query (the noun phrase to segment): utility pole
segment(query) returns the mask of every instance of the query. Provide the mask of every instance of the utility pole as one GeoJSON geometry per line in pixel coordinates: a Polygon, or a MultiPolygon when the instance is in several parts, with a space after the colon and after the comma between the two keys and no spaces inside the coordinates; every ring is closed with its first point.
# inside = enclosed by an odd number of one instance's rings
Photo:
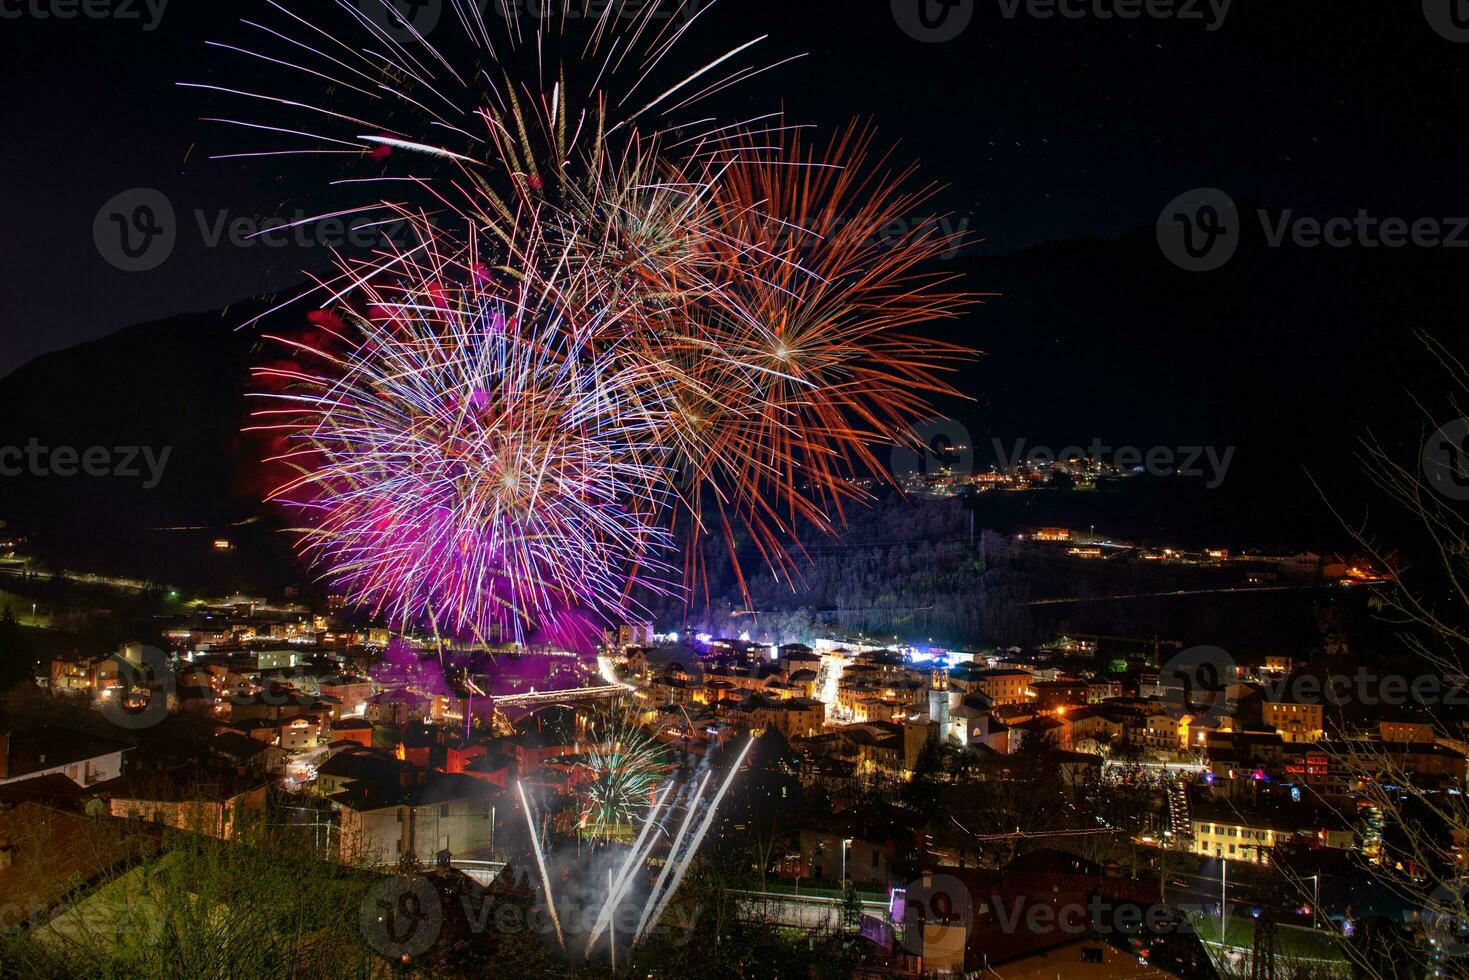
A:
{"type": "Polygon", "coordinates": [[[1220,940],[1222,957],[1225,946],[1225,941],[1227,934],[1227,920],[1228,916],[1227,895],[1227,859],[1221,856],[1221,935],[1220,940]]]}

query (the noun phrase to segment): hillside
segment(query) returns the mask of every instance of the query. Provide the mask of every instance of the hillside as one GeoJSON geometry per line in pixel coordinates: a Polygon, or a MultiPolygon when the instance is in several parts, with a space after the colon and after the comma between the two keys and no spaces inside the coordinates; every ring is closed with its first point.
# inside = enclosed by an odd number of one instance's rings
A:
{"type": "MultiPolygon", "coordinates": [[[[1462,330],[1441,312],[1469,307],[1469,284],[1459,252],[1271,249],[1249,238],[1229,266],[1209,274],[1186,274],[1165,262],[1149,228],[1113,241],[1087,239],[1049,245],[1008,256],[986,257],[982,245],[943,266],[973,290],[1001,292],[964,320],[940,325],[935,332],[987,352],[957,382],[975,401],[945,407],[968,426],[982,463],[1021,440],[1058,449],[1099,439],[1110,445],[1235,448],[1227,478],[1217,490],[1179,477],[1177,491],[1121,506],[1079,495],[1049,495],[1020,504],[1013,521],[1097,523],[1116,533],[1195,544],[1321,546],[1340,539],[1340,529],[1306,476],[1308,467],[1347,512],[1358,514],[1363,497],[1352,452],[1370,427],[1415,457],[1424,426],[1412,413],[1409,390],[1433,400],[1442,378],[1413,335],[1420,328],[1462,347],[1462,330]]],[[[38,358],[0,381],[0,446],[132,447],[170,451],[157,487],[144,488],[145,478],[22,476],[0,480],[0,517],[67,564],[205,586],[272,588],[301,576],[280,535],[257,503],[261,490],[241,429],[246,413],[243,390],[259,339],[235,328],[260,307],[255,300],[221,311],[182,315],[125,329],[102,340],[38,358]],[[229,536],[236,550],[217,553],[210,545],[216,536],[229,536]]]]}

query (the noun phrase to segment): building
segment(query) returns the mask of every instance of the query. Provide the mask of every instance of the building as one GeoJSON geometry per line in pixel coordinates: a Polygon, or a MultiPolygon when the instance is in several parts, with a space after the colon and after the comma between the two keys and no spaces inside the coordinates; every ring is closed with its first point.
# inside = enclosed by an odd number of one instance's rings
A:
{"type": "Polygon", "coordinates": [[[129,828],[103,817],[93,817],[32,802],[25,802],[0,810],[0,933],[41,926],[74,904],[79,891],[158,851],[160,832],[152,827],[129,828]]]}
{"type": "Polygon", "coordinates": [[[241,772],[250,772],[258,774],[279,774],[285,770],[288,753],[279,746],[231,729],[221,729],[209,740],[208,749],[222,764],[230,766],[241,772]]]}
{"type": "Polygon", "coordinates": [[[1301,703],[1266,699],[1260,705],[1262,723],[1280,733],[1283,740],[1288,743],[1311,743],[1319,741],[1324,737],[1324,704],[1301,703]]]}
{"type": "Polygon", "coordinates": [[[1438,741],[1432,722],[1412,721],[1380,721],[1379,726],[1379,738],[1384,742],[1431,744],[1438,741]]]}
{"type": "Polygon", "coordinates": [[[340,818],[337,853],[343,862],[372,866],[394,865],[409,854],[425,864],[433,864],[442,856],[464,856],[488,851],[493,843],[495,803],[502,791],[483,780],[457,774],[425,774],[408,785],[384,780],[360,780],[329,798],[340,818]]]}
{"type": "Polygon", "coordinates": [[[332,729],[329,722],[329,715],[323,716],[298,717],[282,723],[279,727],[278,745],[288,752],[303,752],[313,750],[329,743],[332,738],[332,729]]]}
{"type": "Polygon", "coordinates": [[[1090,685],[1085,680],[1068,680],[1039,681],[1032,686],[1035,697],[1037,709],[1043,712],[1052,712],[1059,708],[1070,706],[1080,706],[1090,703],[1089,692],[1090,685]]]}
{"type": "Polygon", "coordinates": [[[80,786],[86,787],[119,777],[125,769],[125,755],[132,747],[111,739],[52,727],[44,727],[25,732],[0,733],[0,785],[50,774],[62,774],[80,786]]]}
{"type": "Polygon", "coordinates": [[[232,771],[211,771],[180,773],[165,772],[130,775],[95,787],[98,793],[108,798],[109,812],[113,817],[133,819],[221,839],[234,839],[250,827],[263,825],[267,812],[267,784],[263,779],[239,776],[232,771]]]}
{"type": "Polygon", "coordinates": [[[837,756],[849,759],[854,763],[854,773],[865,776],[881,776],[899,779],[903,773],[905,746],[902,726],[891,723],[873,722],[843,726],[836,731],[841,744],[834,752],[837,756]]]}
{"type": "Polygon", "coordinates": [[[1414,783],[1425,786],[1435,783],[1447,789],[1464,790],[1466,781],[1466,753],[1452,747],[1438,743],[1365,741],[1352,741],[1325,743],[1320,747],[1331,757],[1333,769],[1355,774],[1378,774],[1385,779],[1397,779],[1401,773],[1410,773],[1417,778],[1414,783]]]}
{"type": "Polygon", "coordinates": [[[1033,718],[1012,727],[1013,733],[1010,748],[1011,752],[1018,752],[1025,743],[1033,739],[1048,740],[1057,748],[1068,751],[1072,748],[1071,728],[1064,715],[1033,718]]]}
{"type": "Polygon", "coordinates": [[[1190,823],[1193,837],[1193,852],[1202,856],[1264,864],[1269,863],[1271,849],[1290,843],[1304,843],[1312,846],[1349,850],[1353,848],[1356,834],[1329,811],[1318,811],[1308,806],[1245,808],[1210,800],[1193,803],[1190,823]]]}
{"type": "Polygon", "coordinates": [[[371,696],[365,700],[364,718],[373,724],[402,726],[415,722],[424,722],[429,719],[433,699],[403,688],[371,696]]]}
{"type": "Polygon", "coordinates": [[[1257,817],[1247,819],[1239,815],[1219,816],[1201,816],[1196,813],[1191,820],[1193,852],[1202,856],[1224,858],[1259,864],[1268,863],[1269,851],[1295,838],[1294,830],[1287,824],[1271,823],[1257,817]]]}
{"type": "Polygon", "coordinates": [[[947,869],[914,882],[903,892],[901,914],[905,948],[921,951],[922,963],[912,964],[915,975],[949,974],[1000,980],[1115,980],[1121,978],[1213,977],[1217,974],[1183,910],[1159,904],[1155,883],[1106,874],[1101,867],[1041,851],[1002,870],[947,869]]]}
{"type": "Polygon", "coordinates": [[[49,688],[54,691],[86,693],[90,695],[107,687],[116,685],[118,670],[115,658],[75,657],[58,656],[51,660],[49,674],[49,688]]]}
{"type": "Polygon", "coordinates": [[[652,624],[642,623],[635,624],[623,624],[618,627],[615,639],[615,644],[618,649],[624,650],[634,647],[647,647],[652,643],[653,629],[652,624]]]}
{"type": "Polygon", "coordinates": [[[770,729],[781,732],[787,739],[806,738],[819,734],[824,726],[826,706],[823,702],[809,698],[773,698],[756,694],[740,704],[739,714],[743,716],[745,726],[754,732],[770,729]]]}
{"type": "Polygon", "coordinates": [[[1073,746],[1078,747],[1086,743],[1088,748],[1095,750],[1112,744],[1121,737],[1123,726],[1119,712],[1098,706],[1079,709],[1068,712],[1073,746]]]}
{"type": "Polygon", "coordinates": [[[318,690],[324,699],[331,698],[337,702],[333,711],[333,720],[338,720],[346,716],[354,716],[360,714],[366,701],[372,696],[373,688],[371,681],[365,678],[345,677],[324,678],[320,681],[318,690]]]}
{"type": "Polygon", "coordinates": [[[1027,670],[1016,668],[985,670],[980,675],[978,689],[988,697],[994,705],[1021,704],[1031,700],[1031,689],[1032,673],[1027,670]]]}
{"type": "Polygon", "coordinates": [[[374,725],[363,719],[349,719],[335,722],[331,729],[332,738],[336,741],[350,741],[367,748],[372,748],[374,725]]]}
{"type": "Polygon", "coordinates": [[[392,783],[408,786],[423,778],[423,769],[398,758],[392,753],[377,749],[359,747],[354,744],[341,747],[340,751],[333,750],[332,756],[318,767],[314,790],[321,795],[330,796],[343,791],[360,782],[377,784],[392,783]]]}
{"type": "Polygon", "coordinates": [[[892,841],[874,841],[845,835],[837,831],[807,828],[793,834],[792,849],[781,860],[779,870],[782,877],[839,880],[845,870],[846,879],[860,886],[885,887],[891,878],[894,848],[892,841]]]}

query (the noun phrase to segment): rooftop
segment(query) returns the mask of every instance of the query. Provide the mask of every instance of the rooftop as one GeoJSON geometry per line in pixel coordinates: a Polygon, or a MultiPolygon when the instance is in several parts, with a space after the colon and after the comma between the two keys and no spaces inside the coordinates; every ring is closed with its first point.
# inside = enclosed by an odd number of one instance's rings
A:
{"type": "Polygon", "coordinates": [[[0,778],[9,779],[22,778],[30,774],[112,754],[131,749],[128,744],[114,739],[53,727],[41,727],[29,731],[8,733],[8,741],[0,734],[0,746],[6,749],[6,757],[0,767],[0,778]]]}

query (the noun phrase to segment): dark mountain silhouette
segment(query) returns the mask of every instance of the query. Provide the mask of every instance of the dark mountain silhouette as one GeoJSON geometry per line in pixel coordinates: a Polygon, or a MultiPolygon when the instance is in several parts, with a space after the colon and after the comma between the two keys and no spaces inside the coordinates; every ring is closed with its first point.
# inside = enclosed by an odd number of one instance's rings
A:
{"type": "MultiPolygon", "coordinates": [[[[1244,219],[1255,224],[1232,263],[1213,273],[1190,274],[1167,263],[1148,228],[1116,240],[1087,239],[1052,244],[1006,256],[986,257],[983,245],[944,265],[973,290],[1003,293],[963,320],[939,325],[934,332],[987,352],[957,380],[976,400],[944,407],[969,427],[983,464],[993,456],[992,439],[1061,448],[1100,439],[1110,446],[1235,448],[1229,471],[1219,489],[1182,476],[1140,495],[1039,494],[1008,506],[1007,521],[1095,523],[1119,534],[1236,546],[1322,547],[1341,540],[1340,529],[1305,474],[1315,473],[1336,503],[1356,518],[1365,498],[1354,453],[1357,440],[1371,428],[1414,460],[1425,431],[1408,392],[1437,407],[1445,377],[1413,334],[1423,329],[1461,348],[1459,314],[1469,299],[1464,250],[1267,248],[1249,207],[1244,219]]],[[[144,490],[142,477],[0,477],[0,519],[32,537],[37,551],[68,567],[107,570],[211,588],[271,588],[303,578],[272,515],[261,507],[256,452],[242,436],[248,366],[263,357],[257,333],[235,329],[260,308],[260,301],[142,324],[100,340],[38,358],[0,381],[0,446],[128,447],[170,448],[159,485],[144,490]],[[211,547],[218,536],[236,545],[229,553],[211,547]]]]}
{"type": "MultiPolygon", "coordinates": [[[[1224,485],[1207,491],[1202,480],[1175,480],[1180,486],[1135,515],[1129,532],[1201,544],[1324,547],[1342,535],[1321,494],[1356,522],[1368,501],[1357,456],[1360,439],[1372,431],[1411,467],[1429,431],[1448,420],[1448,374],[1427,352],[1418,333],[1428,332],[1455,351],[1469,353],[1460,319],[1469,307],[1469,249],[1269,248],[1261,231],[1257,204],[1241,204],[1246,229],[1238,253],[1225,267],[1210,273],[1186,273],[1167,262],[1149,228],[1112,241],[1088,239],[1051,244],[1009,256],[962,260],[969,288],[1004,292],[964,324],[949,324],[944,338],[969,341],[989,354],[965,380],[979,400],[955,411],[970,424],[982,460],[991,455],[993,438],[1012,448],[1016,439],[1059,448],[1099,438],[1110,445],[1235,448],[1224,485]],[[1432,410],[1432,424],[1414,407],[1414,395],[1432,410]]],[[[1395,531],[1394,515],[1375,507],[1373,525],[1395,531]]],[[[1073,495],[1074,525],[1087,517],[1086,495],[1073,495]]]]}
{"type": "Polygon", "coordinates": [[[286,541],[262,506],[243,430],[248,366],[260,356],[256,332],[236,329],[264,307],[264,298],[205,313],[192,313],[130,327],[102,339],[37,358],[0,381],[0,446],[71,447],[80,456],[93,446],[108,450],[112,468],[120,468],[136,446],[164,464],[156,486],[150,487],[148,458],[140,453],[130,463],[137,475],[61,476],[32,473],[0,478],[0,517],[15,531],[29,536],[34,550],[59,567],[113,572],[164,582],[221,588],[274,587],[297,577],[286,541]],[[237,547],[227,553],[212,547],[223,536],[237,547]]]}

